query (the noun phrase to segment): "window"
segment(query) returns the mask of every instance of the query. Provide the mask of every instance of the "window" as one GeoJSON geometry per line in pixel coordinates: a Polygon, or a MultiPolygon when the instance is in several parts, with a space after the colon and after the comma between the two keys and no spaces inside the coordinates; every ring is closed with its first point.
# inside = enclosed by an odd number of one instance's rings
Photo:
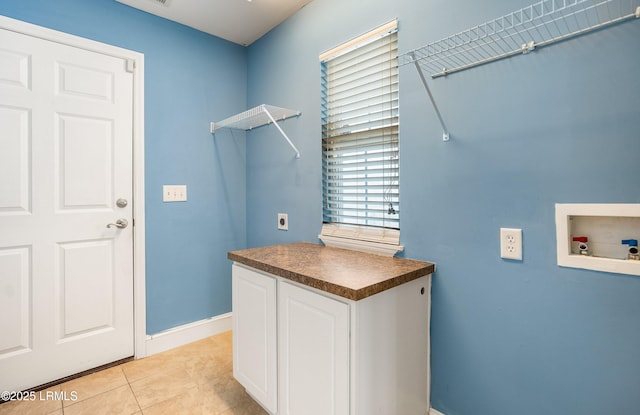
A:
{"type": "Polygon", "coordinates": [[[398,244],[399,240],[400,206],[399,201],[399,134],[397,40],[397,22],[394,21],[321,55],[322,81],[323,210],[323,235],[339,233],[343,237],[398,244]]]}

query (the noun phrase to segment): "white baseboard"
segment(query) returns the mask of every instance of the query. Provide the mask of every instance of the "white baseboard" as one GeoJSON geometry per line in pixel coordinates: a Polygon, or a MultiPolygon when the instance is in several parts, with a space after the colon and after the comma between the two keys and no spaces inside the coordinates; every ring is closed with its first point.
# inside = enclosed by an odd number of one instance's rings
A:
{"type": "Polygon", "coordinates": [[[146,356],[149,356],[184,345],[211,336],[231,330],[232,326],[231,312],[206,319],[190,323],[180,326],[152,335],[148,335],[146,339],[146,356]]]}
{"type": "Polygon", "coordinates": [[[429,415],[444,415],[444,414],[433,408],[430,408],[429,413],[429,415]]]}

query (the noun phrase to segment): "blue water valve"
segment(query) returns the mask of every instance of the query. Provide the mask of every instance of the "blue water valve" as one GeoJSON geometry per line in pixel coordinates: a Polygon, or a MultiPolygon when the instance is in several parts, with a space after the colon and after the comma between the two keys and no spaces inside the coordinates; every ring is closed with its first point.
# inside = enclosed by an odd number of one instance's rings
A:
{"type": "Polygon", "coordinates": [[[628,255],[627,259],[630,260],[640,260],[640,254],[638,248],[638,240],[636,239],[630,239],[626,240],[622,240],[621,244],[627,245],[629,246],[628,251],[628,255]]]}

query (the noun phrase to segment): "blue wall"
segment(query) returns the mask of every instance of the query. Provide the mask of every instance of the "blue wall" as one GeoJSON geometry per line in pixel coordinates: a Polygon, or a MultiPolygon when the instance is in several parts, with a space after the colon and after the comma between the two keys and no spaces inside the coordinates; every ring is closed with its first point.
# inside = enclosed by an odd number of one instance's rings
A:
{"type": "MultiPolygon", "coordinates": [[[[640,203],[640,141],[637,127],[640,116],[640,45],[640,22],[635,21],[516,57],[429,82],[454,139],[443,144],[441,128],[413,66],[400,68],[401,152],[401,239],[408,257],[436,262],[433,290],[432,339],[432,405],[447,415],[638,414],[640,397],[640,277],[557,267],[554,216],[554,203],[640,203]],[[521,263],[499,259],[499,227],[523,228],[524,259],[521,263]]],[[[259,129],[247,135],[247,240],[249,247],[298,240],[316,241],[321,225],[320,68],[318,54],[394,18],[399,18],[400,53],[408,51],[529,4],[531,0],[452,1],[315,0],[292,18],[249,47],[248,104],[269,103],[302,110],[301,118],[285,122],[284,128],[302,152],[299,161],[274,129],[259,129]],[[276,212],[289,213],[289,232],[276,230],[276,212]]]]}
{"type": "MultiPolygon", "coordinates": [[[[405,256],[435,262],[432,317],[432,405],[447,415],[636,414],[640,399],[640,278],[556,267],[554,203],[587,202],[640,203],[640,142],[636,128],[640,112],[639,53],[640,23],[634,21],[601,32],[430,82],[454,139],[443,144],[438,123],[413,67],[401,68],[401,152],[402,242],[406,247],[405,256]],[[522,227],[524,238],[524,261],[501,261],[498,252],[498,228],[522,227]]],[[[224,257],[229,249],[303,240],[316,242],[321,225],[320,68],[318,54],[397,16],[401,53],[526,5],[530,0],[445,1],[315,0],[290,19],[246,49],[107,0],[80,1],[3,0],[0,4],[0,14],[143,52],[146,65],[147,297],[149,334],[230,310],[229,263],[224,257]],[[303,115],[282,124],[303,155],[299,160],[273,127],[264,127],[243,135],[226,132],[212,141],[207,123],[262,103],[298,109],[303,115]],[[189,203],[162,204],[160,190],[163,183],[189,185],[189,203]],[[289,232],[276,231],[276,213],[289,213],[289,232]]]]}
{"type": "Polygon", "coordinates": [[[145,57],[145,161],[147,333],[152,334],[166,329],[231,311],[230,263],[226,258],[226,251],[246,247],[245,208],[245,143],[243,134],[214,140],[209,132],[209,123],[246,109],[246,48],[109,0],[26,0],[2,0],[0,4],[0,14],[65,32],[144,53],[145,57]],[[162,184],[186,184],[188,188],[188,203],[162,203],[162,184]]]}

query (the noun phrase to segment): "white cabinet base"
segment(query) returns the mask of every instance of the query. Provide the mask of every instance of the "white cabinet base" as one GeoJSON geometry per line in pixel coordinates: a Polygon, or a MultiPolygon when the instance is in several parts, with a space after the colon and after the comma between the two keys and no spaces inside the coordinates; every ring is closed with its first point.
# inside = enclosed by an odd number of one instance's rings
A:
{"type": "Polygon", "coordinates": [[[429,337],[431,276],[427,275],[358,301],[353,301],[237,264],[233,265],[234,376],[267,411],[274,415],[396,415],[428,413],[430,397],[429,337]]]}
{"type": "Polygon", "coordinates": [[[277,385],[276,314],[276,278],[268,276],[240,266],[233,265],[232,277],[233,363],[233,375],[245,388],[249,394],[269,412],[275,414],[277,410],[277,385]]]}
{"type": "Polygon", "coordinates": [[[429,364],[430,350],[429,334],[430,310],[430,276],[425,276],[394,288],[356,302],[352,319],[354,328],[352,338],[352,390],[355,390],[351,414],[366,415],[411,414],[424,414],[428,412],[430,399],[430,368],[429,364]]]}
{"type": "Polygon", "coordinates": [[[286,282],[280,282],[278,292],[278,314],[279,334],[278,338],[279,362],[278,366],[279,378],[279,415],[349,415],[349,305],[286,282]]]}

